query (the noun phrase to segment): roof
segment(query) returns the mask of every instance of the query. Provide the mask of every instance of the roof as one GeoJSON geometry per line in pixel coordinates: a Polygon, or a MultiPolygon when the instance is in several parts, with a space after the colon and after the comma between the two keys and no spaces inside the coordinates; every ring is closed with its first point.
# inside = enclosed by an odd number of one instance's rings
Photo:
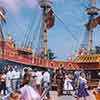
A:
{"type": "Polygon", "coordinates": [[[99,63],[100,61],[100,54],[87,54],[85,55],[81,55],[76,57],[74,61],[76,63],[99,63]]]}

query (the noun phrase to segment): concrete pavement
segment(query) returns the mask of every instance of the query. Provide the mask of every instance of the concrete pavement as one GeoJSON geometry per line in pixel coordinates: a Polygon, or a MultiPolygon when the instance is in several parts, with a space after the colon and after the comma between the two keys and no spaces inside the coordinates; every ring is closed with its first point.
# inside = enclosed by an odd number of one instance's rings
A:
{"type": "MultiPolygon", "coordinates": [[[[57,94],[57,92],[55,91],[51,91],[53,92],[50,92],[52,100],[76,100],[76,98],[72,96],[68,96],[66,95],[58,97],[57,94]]],[[[90,100],[96,100],[94,94],[93,96],[92,91],[89,91],[90,96],[85,99],[90,100]]],[[[84,100],[82,97],[80,100],[84,100]]],[[[71,93],[74,95],[74,92],[71,93]]]]}
{"type": "MultiPolygon", "coordinates": [[[[57,94],[57,92],[55,91],[51,91],[50,93],[52,100],[76,100],[76,98],[72,96],[68,96],[66,95],[58,97],[57,94]]],[[[93,96],[92,91],[89,91],[90,96],[86,98],[88,99],[86,100],[96,100],[94,94],[93,96]]],[[[1,97],[2,99],[3,95],[0,95],[0,100],[2,100],[1,97]]],[[[84,100],[82,97],[80,100],[84,100]]],[[[71,93],[74,95],[74,92],[71,93]]]]}

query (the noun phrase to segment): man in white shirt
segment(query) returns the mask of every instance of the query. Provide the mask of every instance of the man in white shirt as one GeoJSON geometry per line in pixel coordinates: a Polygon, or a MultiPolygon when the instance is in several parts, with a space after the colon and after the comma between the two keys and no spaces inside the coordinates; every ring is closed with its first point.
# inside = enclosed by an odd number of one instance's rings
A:
{"type": "Polygon", "coordinates": [[[44,71],[43,78],[43,82],[44,82],[50,83],[50,74],[47,70],[45,73],[44,71]]]}
{"type": "Polygon", "coordinates": [[[39,71],[38,71],[35,73],[36,77],[36,84],[39,85],[41,84],[42,78],[42,73],[39,71]]]}
{"type": "Polygon", "coordinates": [[[40,95],[41,93],[41,87],[42,81],[43,75],[42,77],[42,72],[38,71],[35,73],[36,77],[35,79],[36,79],[37,90],[38,88],[40,95]]]}
{"type": "Polygon", "coordinates": [[[11,71],[12,78],[12,82],[13,90],[17,89],[19,86],[18,87],[19,83],[20,82],[18,82],[20,78],[20,73],[17,69],[13,69],[12,73],[11,71]]]}
{"type": "Polygon", "coordinates": [[[17,79],[16,84],[16,88],[17,90],[20,86],[20,82],[21,74],[19,70],[18,69],[14,69],[16,70],[16,81],[17,79]]]}
{"type": "Polygon", "coordinates": [[[11,84],[12,86],[11,82],[12,76],[11,75],[11,71],[9,70],[6,75],[6,84],[7,92],[10,93],[12,92],[12,89],[11,84]]]}
{"type": "Polygon", "coordinates": [[[45,92],[48,99],[49,100],[51,100],[50,93],[49,94],[50,88],[50,74],[47,70],[45,73],[44,71],[43,77],[44,89],[45,92]]]}

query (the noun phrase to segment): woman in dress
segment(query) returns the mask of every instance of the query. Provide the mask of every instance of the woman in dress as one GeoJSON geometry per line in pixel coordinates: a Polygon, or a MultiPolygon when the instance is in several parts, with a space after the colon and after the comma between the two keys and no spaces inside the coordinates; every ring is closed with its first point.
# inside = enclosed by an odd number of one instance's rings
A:
{"type": "Polygon", "coordinates": [[[72,84],[72,80],[67,76],[69,75],[65,75],[64,87],[64,91],[68,92],[67,93],[67,95],[72,95],[71,92],[73,89],[71,82],[72,84]]]}
{"type": "Polygon", "coordinates": [[[79,76],[78,86],[78,90],[77,88],[78,92],[75,94],[77,95],[77,99],[75,100],[79,100],[82,96],[84,99],[85,100],[86,100],[86,97],[90,95],[89,94],[87,90],[87,80],[85,78],[84,74],[81,74],[80,78],[79,76]]]}

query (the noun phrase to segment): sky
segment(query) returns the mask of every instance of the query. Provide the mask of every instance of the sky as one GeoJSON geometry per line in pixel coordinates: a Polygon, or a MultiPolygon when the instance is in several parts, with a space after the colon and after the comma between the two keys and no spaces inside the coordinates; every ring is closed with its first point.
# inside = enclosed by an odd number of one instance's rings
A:
{"type": "MultiPolygon", "coordinates": [[[[57,57],[58,60],[65,60],[69,58],[71,56],[75,55],[85,40],[86,36],[86,30],[84,26],[85,22],[86,24],[88,20],[88,16],[86,14],[85,10],[88,6],[89,2],[89,0],[52,0],[53,2],[53,3],[52,7],[55,13],[61,20],[60,21],[57,17],[55,20],[55,24],[54,27],[49,30],[48,31],[48,48],[49,48],[54,52],[57,57]],[[63,21],[65,25],[63,25],[62,21],[63,21]]],[[[39,0],[0,0],[0,5],[1,5],[6,9],[7,23],[3,28],[4,32],[4,34],[6,37],[9,33],[13,37],[17,45],[19,45],[23,44],[24,41],[26,36],[28,37],[26,39],[30,38],[31,41],[32,39],[33,44],[32,46],[34,51],[38,44],[39,35],[40,31],[40,27],[41,17],[42,11],[39,6],[38,3],[39,0]],[[27,32],[27,36],[26,34],[27,32]],[[30,34],[32,35],[29,35],[30,34]]],[[[94,31],[93,37],[94,41],[94,46],[97,45],[99,45],[100,47],[100,38],[99,40],[100,34],[100,26],[98,26],[94,31]]],[[[100,0],[97,0],[97,3],[96,5],[99,9],[100,7],[100,0]]]]}

